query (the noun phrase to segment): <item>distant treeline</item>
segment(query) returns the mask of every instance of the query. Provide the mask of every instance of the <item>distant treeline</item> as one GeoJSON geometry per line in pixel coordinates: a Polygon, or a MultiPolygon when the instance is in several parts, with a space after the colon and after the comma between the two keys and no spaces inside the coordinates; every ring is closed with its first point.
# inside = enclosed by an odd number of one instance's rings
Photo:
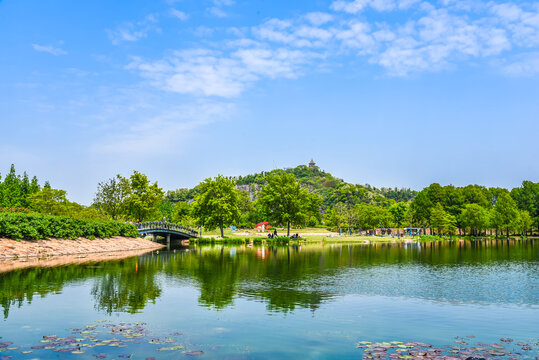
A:
{"type": "Polygon", "coordinates": [[[262,221],[270,221],[273,226],[291,225],[295,227],[326,227],[351,233],[378,228],[402,228],[406,227],[427,228],[439,235],[454,234],[478,236],[489,234],[522,235],[537,233],[539,226],[539,183],[524,181],[521,186],[510,190],[502,188],[489,188],[478,185],[459,187],[434,183],[419,192],[408,189],[375,188],[369,185],[356,185],[348,183],[314,166],[301,165],[293,169],[277,170],[239,177],[219,177],[207,179],[192,189],[181,189],[165,192],[145,175],[136,171],[128,178],[119,175],[98,184],[93,205],[86,207],[68,200],[65,191],[52,188],[47,182],[42,188],[35,177],[30,180],[26,173],[17,176],[14,166],[0,184],[0,208],[20,207],[36,213],[96,220],[149,221],[164,219],[189,226],[224,227],[232,225],[249,229],[262,221]],[[280,201],[280,197],[292,205],[285,209],[280,201]]]}
{"type": "MultiPolygon", "coordinates": [[[[301,165],[296,168],[266,172],[229,178],[244,195],[245,199],[241,211],[241,218],[234,224],[243,227],[251,227],[256,223],[268,220],[268,217],[260,207],[258,201],[260,192],[267,184],[267,177],[282,172],[293,175],[301,186],[320,197],[319,214],[312,214],[308,217],[302,217],[305,222],[293,224],[297,226],[324,226],[336,230],[351,232],[379,228],[399,228],[408,227],[427,228],[439,235],[450,234],[472,235],[476,236],[494,233],[528,234],[537,232],[539,225],[539,184],[525,180],[520,187],[510,190],[502,188],[489,188],[478,185],[459,187],[451,185],[444,186],[434,183],[419,192],[405,188],[376,188],[369,185],[356,185],[347,183],[316,167],[301,165]]],[[[171,202],[173,210],[169,215],[180,221],[196,224],[196,214],[191,213],[189,204],[200,194],[200,187],[189,189],[181,189],[167,192],[164,203],[171,202]]]]}

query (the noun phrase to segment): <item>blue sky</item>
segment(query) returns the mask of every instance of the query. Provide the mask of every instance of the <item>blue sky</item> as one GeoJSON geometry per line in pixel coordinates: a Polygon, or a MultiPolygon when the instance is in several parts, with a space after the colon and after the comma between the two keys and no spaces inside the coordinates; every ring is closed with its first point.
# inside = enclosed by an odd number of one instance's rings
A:
{"type": "Polygon", "coordinates": [[[2,0],[0,4],[0,119],[2,138],[0,145],[0,173],[5,174],[11,164],[68,191],[70,199],[89,205],[98,183],[119,173],[127,177],[136,168],[167,189],[192,186],[215,174],[238,175],[305,164],[313,157],[320,167],[349,182],[382,186],[402,186],[420,189],[433,182],[458,185],[477,183],[488,186],[516,187],[525,179],[539,181],[537,136],[539,132],[539,1],[415,0],[326,0],[265,1],[257,0],[54,1],[2,0]]]}

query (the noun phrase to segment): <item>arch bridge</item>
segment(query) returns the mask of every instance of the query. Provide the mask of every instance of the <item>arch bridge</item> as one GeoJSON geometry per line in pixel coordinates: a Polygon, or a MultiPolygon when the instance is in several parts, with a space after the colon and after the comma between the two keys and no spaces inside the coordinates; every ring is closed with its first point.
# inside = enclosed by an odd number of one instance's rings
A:
{"type": "Polygon", "coordinates": [[[179,224],[168,222],[146,222],[142,223],[135,224],[139,233],[143,236],[149,235],[153,235],[153,241],[157,241],[157,235],[166,239],[167,247],[170,247],[171,240],[184,240],[198,237],[198,233],[197,231],[179,224]]]}

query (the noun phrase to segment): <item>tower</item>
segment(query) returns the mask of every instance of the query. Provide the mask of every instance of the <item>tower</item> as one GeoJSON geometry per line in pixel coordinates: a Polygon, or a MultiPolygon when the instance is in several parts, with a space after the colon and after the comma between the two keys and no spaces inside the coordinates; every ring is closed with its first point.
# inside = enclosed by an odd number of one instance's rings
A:
{"type": "Polygon", "coordinates": [[[309,168],[313,169],[316,168],[316,164],[312,158],[308,165],[309,167],[309,168]]]}

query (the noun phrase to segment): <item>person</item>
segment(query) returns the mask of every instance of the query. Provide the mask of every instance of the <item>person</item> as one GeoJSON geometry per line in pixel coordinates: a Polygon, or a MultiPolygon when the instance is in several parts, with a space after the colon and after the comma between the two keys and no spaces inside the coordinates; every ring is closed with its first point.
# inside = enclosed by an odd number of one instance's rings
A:
{"type": "Polygon", "coordinates": [[[273,236],[276,237],[278,236],[277,231],[275,228],[274,231],[273,236]]]}

